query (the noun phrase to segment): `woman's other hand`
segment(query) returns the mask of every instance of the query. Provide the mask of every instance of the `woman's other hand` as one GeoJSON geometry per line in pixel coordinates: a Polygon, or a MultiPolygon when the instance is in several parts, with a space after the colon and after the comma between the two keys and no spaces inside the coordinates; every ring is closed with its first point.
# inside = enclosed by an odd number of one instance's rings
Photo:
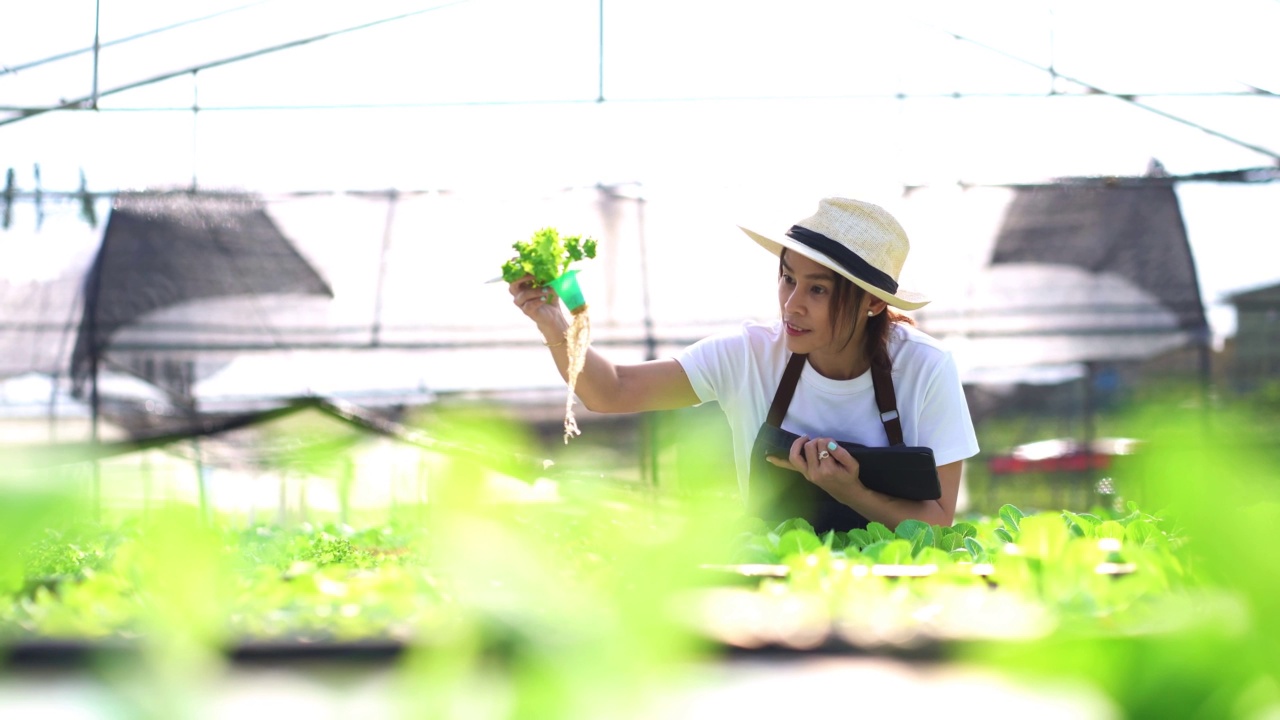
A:
{"type": "Polygon", "coordinates": [[[810,438],[801,435],[792,445],[787,459],[770,456],[766,459],[774,465],[799,472],[808,480],[823,489],[839,501],[844,502],[848,490],[860,485],[860,464],[846,449],[840,446],[831,438],[810,438]]]}

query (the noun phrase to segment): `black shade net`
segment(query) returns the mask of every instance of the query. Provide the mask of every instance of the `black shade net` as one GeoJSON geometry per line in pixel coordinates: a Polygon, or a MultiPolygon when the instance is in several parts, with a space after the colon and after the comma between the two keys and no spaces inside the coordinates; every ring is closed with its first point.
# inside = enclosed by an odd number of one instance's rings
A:
{"type": "MultiPolygon", "coordinates": [[[[117,331],[152,312],[196,300],[230,297],[254,299],[274,295],[313,295],[333,297],[329,285],[280,231],[259,202],[245,195],[150,194],[119,195],[113,207],[98,254],[85,281],[83,313],[71,361],[71,373],[77,392],[81,394],[108,350],[110,340],[117,331]]],[[[180,399],[187,395],[198,376],[197,363],[158,359],[137,353],[126,362],[131,371],[180,399]]],[[[269,337],[273,329],[264,324],[261,329],[269,337]]]]}
{"type": "Polygon", "coordinates": [[[1092,273],[1113,273],[1154,297],[1177,316],[1178,328],[1198,333],[1207,326],[1197,276],[1173,183],[1106,181],[1101,180],[1019,188],[1008,209],[991,257],[991,265],[1028,262],[1073,265],[1092,273]]]}

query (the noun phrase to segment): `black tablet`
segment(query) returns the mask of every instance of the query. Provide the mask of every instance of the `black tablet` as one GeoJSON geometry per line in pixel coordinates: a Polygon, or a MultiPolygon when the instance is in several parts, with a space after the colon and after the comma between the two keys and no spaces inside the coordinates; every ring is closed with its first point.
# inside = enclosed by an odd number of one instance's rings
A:
{"type": "MultiPolygon", "coordinates": [[[[941,498],[941,489],[932,448],[917,446],[867,447],[855,443],[836,441],[859,462],[861,482],[867,487],[890,496],[912,500],[931,500],[941,498]]],[[[788,459],[791,446],[799,435],[767,425],[762,431],[763,455],[788,459]]],[[[753,459],[765,463],[764,457],[753,459]]]]}

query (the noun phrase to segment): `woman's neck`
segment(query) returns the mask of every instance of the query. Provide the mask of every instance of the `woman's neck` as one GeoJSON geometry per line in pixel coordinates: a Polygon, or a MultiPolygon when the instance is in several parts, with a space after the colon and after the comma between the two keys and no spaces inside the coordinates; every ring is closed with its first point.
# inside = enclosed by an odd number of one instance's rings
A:
{"type": "Polygon", "coordinates": [[[809,364],[822,376],[834,380],[849,380],[860,376],[870,369],[870,361],[860,349],[861,343],[850,342],[850,347],[843,351],[834,353],[820,352],[810,353],[807,359],[809,364]]]}

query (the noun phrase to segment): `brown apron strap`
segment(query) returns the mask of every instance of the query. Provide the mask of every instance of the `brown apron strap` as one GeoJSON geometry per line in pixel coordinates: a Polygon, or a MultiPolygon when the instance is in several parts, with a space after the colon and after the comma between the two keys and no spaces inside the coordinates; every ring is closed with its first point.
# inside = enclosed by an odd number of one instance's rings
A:
{"type": "Polygon", "coordinates": [[[889,367],[882,367],[873,363],[871,370],[875,396],[881,419],[887,434],[890,446],[896,446],[904,444],[901,422],[896,407],[896,397],[889,367]]]}
{"type": "Polygon", "coordinates": [[[767,416],[766,422],[775,427],[781,428],[781,424],[794,394],[802,370],[807,358],[805,354],[793,354],[786,367],[767,416]]]}
{"type": "MultiPolygon", "coordinates": [[[[873,364],[871,369],[873,386],[877,404],[890,446],[904,445],[902,428],[896,407],[896,395],[893,387],[890,369],[873,364]]],[[[785,369],[767,416],[766,422],[772,426],[780,428],[794,393],[807,356],[802,354],[793,354],[785,369]]]]}

